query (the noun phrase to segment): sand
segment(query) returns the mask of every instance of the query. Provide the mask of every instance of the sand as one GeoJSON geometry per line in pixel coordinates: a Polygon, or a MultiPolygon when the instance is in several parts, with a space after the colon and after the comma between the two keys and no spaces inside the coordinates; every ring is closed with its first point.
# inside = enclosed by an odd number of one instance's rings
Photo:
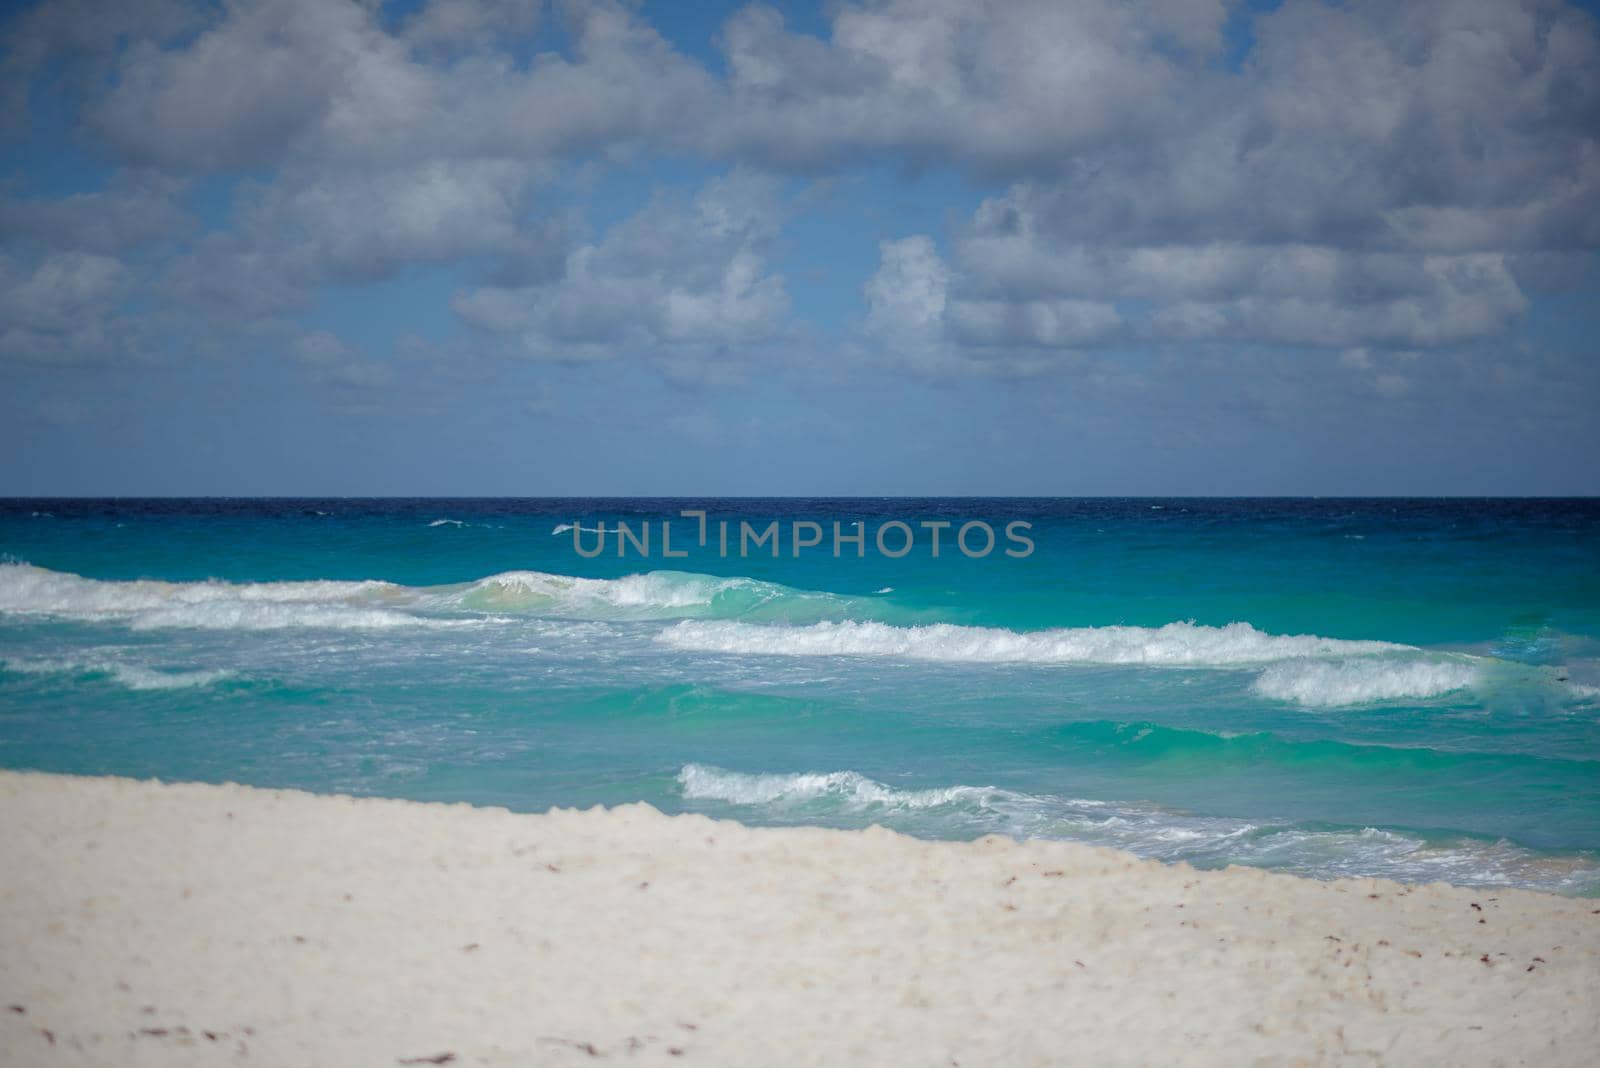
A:
{"type": "Polygon", "coordinates": [[[753,829],[696,816],[667,817],[644,805],[542,814],[214,786],[3,773],[0,777],[0,1061],[8,1065],[356,1065],[561,1063],[978,1065],[1190,1063],[1593,1064],[1600,1040],[1600,903],[1517,891],[1404,886],[1377,880],[1319,882],[1243,869],[1207,873],[1075,844],[986,839],[966,844],[925,842],[881,830],[753,829]]]}

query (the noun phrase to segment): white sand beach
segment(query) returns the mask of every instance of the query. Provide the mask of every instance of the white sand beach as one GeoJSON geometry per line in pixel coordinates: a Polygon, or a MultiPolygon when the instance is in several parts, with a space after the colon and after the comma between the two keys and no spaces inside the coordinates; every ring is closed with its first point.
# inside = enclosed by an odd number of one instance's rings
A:
{"type": "Polygon", "coordinates": [[[1600,903],[1519,891],[1406,886],[1375,880],[1320,882],[1242,869],[1206,873],[1079,845],[991,838],[968,844],[926,842],[879,830],[753,829],[696,816],[667,817],[646,806],[525,816],[498,810],[214,786],[5,773],[0,779],[0,1061],[8,1065],[313,1065],[647,1063],[680,1064],[1592,1064],[1600,1045],[1600,903]]]}

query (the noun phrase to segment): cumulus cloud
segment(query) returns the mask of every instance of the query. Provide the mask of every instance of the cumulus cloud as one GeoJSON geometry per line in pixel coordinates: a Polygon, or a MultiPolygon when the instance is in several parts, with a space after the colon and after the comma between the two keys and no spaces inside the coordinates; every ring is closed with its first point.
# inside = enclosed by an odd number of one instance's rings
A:
{"type": "Polygon", "coordinates": [[[114,257],[82,252],[58,252],[46,256],[30,269],[0,256],[0,357],[33,363],[79,364],[105,362],[123,352],[133,326],[116,314],[118,302],[127,294],[128,280],[124,265],[114,257]]]}
{"type": "MultiPolygon", "coordinates": [[[[717,35],[726,69],[713,74],[650,25],[651,10],[611,0],[432,0],[399,14],[363,0],[240,0],[102,5],[53,0],[9,23],[3,67],[11,116],[19,121],[42,71],[58,71],[84,137],[124,168],[102,192],[0,197],[11,290],[59,278],[62,304],[77,300],[59,253],[131,259],[132,250],[171,246],[162,263],[138,265],[158,301],[242,325],[307,308],[320,286],[385,278],[408,267],[471,263],[475,280],[452,299],[456,316],[500,349],[561,361],[645,354],[673,374],[705,364],[704,355],[768,345],[789,329],[790,299],[774,237],[787,210],[767,174],[833,173],[869,165],[955,169],[983,190],[982,206],[947,233],[891,232],[862,282],[862,342],[930,371],[1037,369],[1083,349],[1207,344],[1412,350],[1454,347],[1507,334],[1543,288],[1578,285],[1600,244],[1600,41],[1593,18],[1561,0],[1293,0],[1257,13],[1220,0],[861,0],[830,5],[825,35],[800,33],[764,3],[737,10],[717,35]],[[667,154],[731,167],[734,175],[688,200],[668,194],[603,234],[586,239],[553,190],[573,163],[626,166],[667,154]],[[183,206],[197,177],[239,178],[232,217],[202,234],[183,206]],[[1239,56],[1229,30],[1246,22],[1252,44],[1239,56]]],[[[23,325],[6,352],[35,340],[56,354],[96,347],[23,325]]],[[[109,295],[83,313],[109,330],[109,295]]]]}
{"type": "Polygon", "coordinates": [[[1219,49],[1227,6],[1220,0],[1159,0],[1138,6],[1107,0],[1068,4],[1043,0],[886,0],[839,6],[827,41],[789,31],[777,10],[757,4],[736,14],[722,32],[729,70],[727,114],[710,136],[720,150],[782,166],[817,168],[868,157],[934,164],[953,162],[990,175],[1069,168],[1075,153],[1160,129],[1187,75],[1203,68],[1219,49]]]}
{"type": "Polygon", "coordinates": [[[434,0],[406,19],[403,36],[407,44],[416,49],[450,51],[475,48],[492,49],[501,35],[521,35],[531,33],[537,26],[542,14],[543,0],[434,0]]]}
{"type": "MultiPolygon", "coordinates": [[[[954,350],[1210,341],[1305,346],[1446,346],[1503,333],[1530,305],[1525,285],[1541,278],[1534,261],[1571,273],[1584,263],[1564,251],[1600,247],[1600,51],[1592,19],[1559,3],[1326,4],[1293,0],[1255,20],[1256,46],[1240,72],[1193,72],[1157,137],[1136,129],[1112,143],[1085,144],[986,201],[954,238],[951,264],[940,268],[947,292],[937,342],[954,350]]],[[[883,288],[901,267],[888,253],[864,293],[876,316],[883,288]]],[[[979,170],[994,163],[977,141],[953,147],[952,156],[979,170]]]]}
{"type": "Polygon", "coordinates": [[[179,235],[192,221],[180,201],[189,184],[173,177],[145,171],[124,171],[116,174],[102,191],[58,197],[0,195],[0,232],[9,246],[30,245],[47,249],[118,253],[179,235]]]}
{"type": "Polygon", "coordinates": [[[525,224],[537,171],[515,161],[435,160],[405,167],[285,169],[274,182],[247,187],[239,198],[234,229],[211,232],[178,254],[168,267],[162,284],[166,295],[220,319],[245,322],[286,314],[308,306],[318,286],[330,282],[362,282],[386,278],[407,267],[447,264],[476,257],[497,257],[525,272],[543,254],[550,235],[544,228],[525,224]]]}
{"type": "Polygon", "coordinates": [[[4,31],[4,47],[0,59],[0,131],[13,136],[25,133],[30,124],[30,106],[35,80],[51,63],[60,66],[59,75],[76,94],[91,96],[110,74],[120,46],[126,41],[150,36],[171,38],[191,30],[200,20],[198,9],[183,0],[129,0],[111,5],[99,0],[53,0],[10,15],[0,26],[4,31]]]}
{"type": "Polygon", "coordinates": [[[672,49],[647,23],[613,0],[573,0],[560,6],[570,54],[542,53],[524,67],[513,55],[514,44],[538,21],[537,5],[490,0],[434,0],[395,29],[385,25],[377,6],[348,0],[230,0],[218,9],[199,34],[134,33],[116,60],[109,89],[89,100],[89,123],[100,137],[131,161],[183,171],[240,170],[303,161],[398,164],[440,157],[538,158],[614,148],[644,134],[659,139],[706,110],[713,89],[710,75],[672,49]]]}
{"type": "Polygon", "coordinates": [[[1435,346],[1499,332],[1528,306],[1505,251],[1453,253],[1355,248],[1304,242],[1274,244],[1236,241],[1161,244],[1125,243],[1108,236],[1092,244],[1074,240],[1061,223],[1068,191],[1024,186],[985,203],[958,242],[960,260],[977,291],[1023,303],[1066,293],[1078,298],[1144,303],[1151,311],[1130,321],[1126,340],[1241,340],[1323,345],[1382,344],[1435,346]]]}
{"type": "Polygon", "coordinates": [[[880,244],[880,267],[864,286],[868,309],[866,331],[896,349],[915,353],[941,340],[950,282],[950,272],[932,240],[923,234],[902,239],[885,241],[880,244]]]}
{"type": "MultiPolygon", "coordinates": [[[[544,4],[501,0],[435,0],[391,24],[374,5],[346,0],[231,0],[138,20],[110,20],[106,33],[67,32],[83,10],[50,3],[20,22],[6,62],[31,72],[52,61],[86,69],[78,102],[83,130],[131,168],[105,192],[58,199],[4,197],[0,209],[9,247],[26,238],[57,246],[113,251],[132,241],[178,237],[191,220],[175,207],[192,175],[240,175],[228,224],[188,238],[148,272],[160,299],[242,327],[304,309],[324,283],[378,280],[408,267],[488,260],[495,280],[518,285],[559,271],[567,237],[530,199],[561,161],[622,152],[633,138],[663,139],[698,114],[713,81],[626,6],[604,0],[572,0],[550,17],[544,4]],[[517,35],[531,32],[543,17],[557,18],[568,47],[520,61],[517,35]]],[[[762,294],[748,258],[733,265],[722,295],[684,291],[667,307],[666,330],[673,337],[715,332],[739,316],[762,294]]]]}
{"type": "Polygon", "coordinates": [[[464,256],[512,250],[517,245],[530,175],[529,167],[515,162],[488,160],[433,160],[413,166],[285,174],[248,209],[242,228],[259,237],[289,238],[286,243],[304,247],[308,256],[336,277],[380,277],[403,265],[451,262],[464,256]]]}
{"type": "Polygon", "coordinates": [[[765,254],[780,229],[787,210],[775,180],[738,173],[710,182],[690,201],[664,194],[593,242],[576,245],[567,254],[559,278],[524,286],[486,286],[458,293],[452,306],[466,324],[510,341],[517,352],[533,358],[574,361],[637,354],[671,357],[769,341],[781,335],[789,308],[785,278],[768,270],[765,254]]]}
{"type": "Polygon", "coordinates": [[[290,345],[291,355],[315,382],[344,387],[365,388],[383,385],[390,381],[392,375],[388,366],[365,359],[357,350],[329,331],[313,331],[296,338],[290,345]]]}

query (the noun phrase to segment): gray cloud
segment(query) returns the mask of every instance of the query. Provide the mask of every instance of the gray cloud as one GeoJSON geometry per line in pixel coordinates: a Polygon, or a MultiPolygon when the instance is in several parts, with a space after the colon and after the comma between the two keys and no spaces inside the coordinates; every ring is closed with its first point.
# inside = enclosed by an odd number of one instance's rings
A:
{"type": "Polygon", "coordinates": [[[435,0],[408,17],[403,30],[404,41],[414,49],[453,52],[468,50],[493,50],[500,35],[526,35],[535,30],[543,14],[544,0],[435,0]]]}
{"type": "MultiPolygon", "coordinates": [[[[1256,18],[1257,45],[1240,73],[1195,72],[1158,138],[1135,133],[1111,145],[1090,145],[988,200],[954,237],[937,343],[976,358],[993,348],[1210,341],[1335,346],[1446,346],[1504,332],[1530,304],[1525,286],[1576,274],[1600,240],[1600,48],[1590,18],[1559,3],[1352,3],[1335,7],[1301,0],[1256,18]]],[[[885,293],[900,267],[887,256],[866,292],[879,333],[896,298],[885,293]]],[[[981,143],[960,146],[970,167],[988,166],[981,143]]],[[[928,319],[915,310],[904,327],[930,337],[928,319]]]]}
{"type": "Polygon", "coordinates": [[[29,244],[46,249],[116,253],[177,236],[187,229],[192,221],[180,201],[189,184],[181,180],[146,171],[122,171],[114,176],[103,191],[56,198],[22,197],[0,193],[0,232],[9,246],[29,244]]]}
{"type": "Polygon", "coordinates": [[[247,185],[239,195],[234,229],[210,233],[173,259],[161,284],[166,296],[222,319],[250,321],[285,314],[308,305],[317,286],[330,281],[368,281],[384,278],[407,266],[444,264],[474,257],[497,256],[508,273],[528,273],[544,254],[552,235],[548,228],[524,224],[537,172],[515,161],[447,159],[389,168],[285,168],[271,183],[247,185]]]}
{"type": "Polygon", "coordinates": [[[34,79],[53,61],[61,64],[60,76],[74,93],[86,97],[93,95],[109,75],[122,42],[147,36],[174,37],[191,29],[200,21],[196,7],[181,0],[129,0],[111,5],[101,0],[55,0],[12,15],[3,23],[4,49],[0,59],[0,133],[16,136],[27,132],[34,79]]]}
{"type": "Polygon", "coordinates": [[[105,362],[126,350],[136,332],[135,324],[116,315],[116,307],[129,288],[128,274],[122,262],[114,257],[82,252],[58,252],[47,255],[32,266],[20,265],[0,255],[0,358],[38,364],[87,364],[105,362]]]}
{"type": "Polygon", "coordinates": [[[505,160],[435,160],[404,167],[286,172],[247,207],[239,229],[263,245],[276,241],[299,248],[329,276],[358,278],[381,277],[404,265],[443,263],[478,254],[515,251],[519,244],[521,219],[527,208],[527,188],[533,176],[525,165],[505,160]]]}
{"type": "Polygon", "coordinates": [[[773,165],[813,169],[875,157],[924,165],[953,164],[991,175],[1063,170],[1075,153],[1162,130],[1182,84],[1218,52],[1227,9],[1221,0],[1161,0],[1137,6],[1106,0],[1069,4],[1036,0],[885,0],[838,7],[828,42],[789,32],[777,11],[758,4],[733,16],[723,34],[730,72],[726,110],[708,137],[719,150],[773,165]]]}
{"type": "Polygon", "coordinates": [[[232,0],[191,43],[186,37],[137,34],[117,58],[111,88],[89,101],[89,124],[107,143],[132,161],[183,171],[238,170],[292,163],[403,164],[443,157],[529,159],[615,149],[632,138],[661,139],[694,117],[705,115],[715,92],[709,75],[673,50],[652,28],[612,0],[570,0],[558,6],[572,55],[542,54],[524,69],[507,50],[509,32],[525,32],[536,22],[537,6],[490,0],[437,0],[390,33],[373,7],[348,0],[232,0]]]}
{"type": "Polygon", "coordinates": [[[486,286],[457,294],[452,306],[470,326],[509,341],[517,353],[538,359],[575,360],[606,359],[623,353],[652,354],[671,359],[773,340],[783,332],[790,304],[783,276],[769,272],[765,257],[788,212],[774,180],[738,173],[709,183],[691,202],[661,195],[640,212],[611,228],[599,241],[571,247],[559,278],[526,286],[486,286]]]}
{"type": "Polygon", "coordinates": [[[290,346],[290,353],[315,382],[353,388],[368,388],[388,384],[393,374],[387,365],[368,360],[344,341],[328,331],[312,331],[294,339],[290,346]]]}
{"type": "Polygon", "coordinates": [[[1585,278],[1600,240],[1600,44],[1591,18],[1559,0],[1414,0],[1405,4],[1296,0],[1248,17],[1222,1],[870,0],[834,6],[826,38],[796,33],[762,4],[737,11],[720,32],[728,73],[720,79],[674,48],[632,7],[609,0],[434,0],[396,21],[354,0],[229,0],[217,7],[48,3],[10,23],[3,69],[13,120],[23,113],[33,77],[57,63],[80,108],[82,132],[126,167],[105,191],[70,198],[0,198],[10,305],[55,278],[64,291],[48,308],[78,302],[77,340],[19,320],[5,351],[83,352],[114,341],[115,296],[86,297],[58,253],[80,253],[132,264],[133,251],[174,244],[162,261],[137,265],[157,301],[246,325],[305,307],[320,284],[384,278],[407,266],[477,261],[486,280],[453,299],[457,315],[504,351],[566,361],[650,352],[668,373],[694,376],[710,354],[768,345],[791,329],[786,281],[769,262],[783,213],[772,187],[745,170],[687,204],[666,198],[594,239],[538,197],[574,159],[610,165],[675,151],[769,172],[837,171],[870,163],[959,169],[990,192],[972,218],[945,235],[896,234],[864,288],[863,342],[926,370],[1039,370],[1092,347],[1209,343],[1410,350],[1456,346],[1506,333],[1540,291],[1585,278]],[[231,226],[199,236],[180,204],[192,175],[245,172],[231,226]],[[1228,66],[1229,16],[1250,18],[1255,43],[1237,70],[1228,66]],[[552,26],[561,48],[520,57],[518,37],[552,26]]]}

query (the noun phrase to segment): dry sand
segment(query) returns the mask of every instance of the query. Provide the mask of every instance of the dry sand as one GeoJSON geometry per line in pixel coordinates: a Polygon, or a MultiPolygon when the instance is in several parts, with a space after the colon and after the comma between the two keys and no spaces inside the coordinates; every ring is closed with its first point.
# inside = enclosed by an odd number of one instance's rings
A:
{"type": "Polygon", "coordinates": [[[1594,1064],[1600,1043],[1600,901],[1362,880],[1325,883],[1240,869],[1205,873],[1069,843],[929,843],[883,831],[763,830],[691,816],[669,818],[646,806],[541,815],[241,788],[0,773],[0,1064],[261,1064],[273,1065],[530,1064],[580,1063],[969,1065],[1193,1063],[1594,1064]]]}

